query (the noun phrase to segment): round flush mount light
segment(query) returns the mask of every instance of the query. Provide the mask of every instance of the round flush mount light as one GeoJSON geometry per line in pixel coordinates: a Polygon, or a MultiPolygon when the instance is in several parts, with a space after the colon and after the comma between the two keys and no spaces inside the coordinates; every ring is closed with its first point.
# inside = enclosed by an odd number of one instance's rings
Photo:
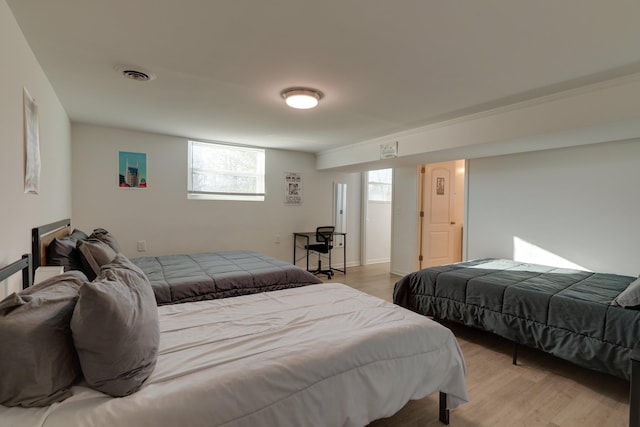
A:
{"type": "Polygon", "coordinates": [[[142,82],[147,82],[155,79],[154,75],[144,70],[137,68],[129,66],[118,66],[114,68],[124,76],[129,79],[142,82]]]}
{"type": "Polygon", "coordinates": [[[287,105],[293,108],[300,109],[308,109],[316,107],[324,95],[319,91],[314,89],[297,87],[283,90],[281,94],[287,105]]]}

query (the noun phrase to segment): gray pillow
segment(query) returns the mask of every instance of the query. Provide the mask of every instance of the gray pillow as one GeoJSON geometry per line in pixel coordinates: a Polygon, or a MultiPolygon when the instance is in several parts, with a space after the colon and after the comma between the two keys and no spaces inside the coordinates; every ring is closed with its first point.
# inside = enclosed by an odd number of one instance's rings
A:
{"type": "Polygon", "coordinates": [[[151,286],[144,273],[123,255],[119,253],[112,262],[103,266],[101,272],[95,280],[82,286],[79,298],[71,322],[72,335],[84,376],[90,387],[116,397],[125,396],[137,391],[154,369],[156,361],[159,342],[159,330],[157,306],[151,286]]]}
{"type": "Polygon", "coordinates": [[[121,248],[117,240],[113,234],[102,228],[98,228],[93,230],[93,231],[89,238],[97,239],[109,245],[113,249],[116,254],[122,252],[121,248]]]}
{"type": "Polygon", "coordinates": [[[78,296],[78,291],[87,278],[81,271],[71,271],[46,280],[19,293],[12,294],[0,302],[0,404],[7,406],[21,406],[25,407],[44,406],[63,400],[71,395],[69,388],[79,376],[80,370],[70,331],[70,321],[78,296]]]}
{"type": "Polygon", "coordinates": [[[628,287],[615,298],[610,304],[620,306],[625,308],[640,307],[640,277],[628,285],[628,287]]]}
{"type": "Polygon", "coordinates": [[[80,261],[79,254],[76,248],[77,241],[67,237],[60,239],[56,238],[47,246],[46,253],[46,261],[47,265],[56,266],[64,266],[65,271],[74,270],[82,270],[82,266],[80,261]]]}
{"type": "Polygon", "coordinates": [[[74,270],[82,270],[83,269],[78,251],[76,247],[78,240],[84,240],[88,238],[86,234],[80,230],[74,229],[72,233],[68,236],[60,239],[56,238],[46,247],[46,261],[47,265],[56,266],[63,266],[65,271],[74,270]]]}
{"type": "Polygon", "coordinates": [[[85,240],[80,240],[77,242],[77,246],[83,266],[83,269],[89,279],[92,280],[98,275],[102,266],[111,262],[116,257],[116,252],[106,243],[100,240],[92,238],[85,240]]]}

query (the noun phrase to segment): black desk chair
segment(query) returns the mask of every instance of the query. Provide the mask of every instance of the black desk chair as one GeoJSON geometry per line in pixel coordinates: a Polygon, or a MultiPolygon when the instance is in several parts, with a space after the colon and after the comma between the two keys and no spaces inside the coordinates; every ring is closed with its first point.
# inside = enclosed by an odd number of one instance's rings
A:
{"type": "Polygon", "coordinates": [[[310,273],[317,274],[326,274],[330,280],[334,274],[331,268],[331,254],[333,238],[333,235],[335,228],[334,226],[322,226],[316,228],[316,243],[307,245],[306,244],[305,249],[319,253],[318,254],[318,268],[310,273]],[[322,254],[328,255],[328,268],[324,269],[322,267],[321,260],[322,254]]]}

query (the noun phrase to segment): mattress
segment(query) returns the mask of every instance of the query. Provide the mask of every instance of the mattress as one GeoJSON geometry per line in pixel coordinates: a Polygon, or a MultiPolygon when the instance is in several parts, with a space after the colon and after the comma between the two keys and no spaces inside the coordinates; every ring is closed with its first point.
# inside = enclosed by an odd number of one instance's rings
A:
{"type": "Polygon", "coordinates": [[[588,368],[627,378],[630,374],[630,352],[640,339],[640,311],[622,308],[609,304],[636,279],[632,277],[531,264],[510,260],[489,258],[446,265],[424,269],[406,276],[397,283],[394,290],[394,302],[419,313],[484,329],[519,343],[540,349],[588,368]]]}
{"type": "Polygon", "coordinates": [[[450,330],[424,317],[341,284],[330,283],[235,297],[159,307],[161,337],[159,357],[154,371],[138,392],[123,398],[112,398],[82,385],[73,387],[73,396],[62,402],[45,408],[8,408],[0,406],[0,426],[28,426],[65,427],[78,424],[87,427],[142,426],[223,426],[230,427],[279,426],[363,426],[374,420],[392,415],[412,399],[419,399],[438,391],[447,393],[447,407],[452,409],[468,400],[465,382],[466,368],[458,343],[450,330]]]}
{"type": "Polygon", "coordinates": [[[252,251],[227,251],[219,252],[134,258],[132,262],[142,269],[148,278],[154,291],[158,305],[171,304],[229,297],[321,283],[320,279],[303,269],[286,262],[252,251]]]}

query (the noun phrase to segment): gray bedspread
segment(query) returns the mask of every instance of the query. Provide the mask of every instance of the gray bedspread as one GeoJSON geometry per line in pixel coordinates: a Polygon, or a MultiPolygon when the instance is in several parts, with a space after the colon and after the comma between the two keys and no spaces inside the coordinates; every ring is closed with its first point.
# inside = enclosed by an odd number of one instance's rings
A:
{"type": "Polygon", "coordinates": [[[147,276],[153,288],[158,305],[172,304],[202,300],[222,298],[322,283],[320,279],[305,270],[286,262],[252,251],[229,251],[221,252],[136,258],[132,260],[147,276]]]}
{"type": "Polygon", "coordinates": [[[484,259],[424,269],[407,275],[395,284],[394,302],[411,310],[440,319],[456,322],[490,331],[518,343],[537,348],[585,367],[612,374],[624,378],[630,378],[630,352],[640,340],[640,311],[610,305],[611,301],[634,281],[634,277],[597,273],[517,262],[511,260],[484,259]]]}

